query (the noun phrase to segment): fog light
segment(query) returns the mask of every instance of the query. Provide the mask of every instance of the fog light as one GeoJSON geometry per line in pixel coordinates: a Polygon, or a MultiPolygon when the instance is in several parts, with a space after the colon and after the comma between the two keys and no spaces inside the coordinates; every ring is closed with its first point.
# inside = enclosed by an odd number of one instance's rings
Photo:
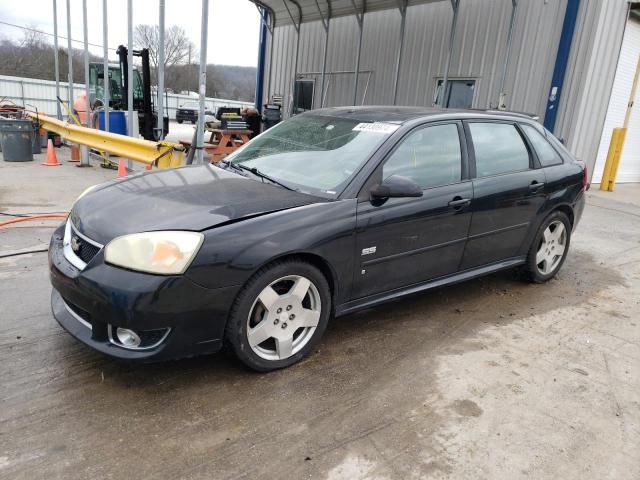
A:
{"type": "Polygon", "coordinates": [[[141,342],[139,335],[135,332],[131,330],[123,328],[118,327],[116,331],[116,335],[118,340],[123,346],[128,347],[138,347],[141,342]]]}

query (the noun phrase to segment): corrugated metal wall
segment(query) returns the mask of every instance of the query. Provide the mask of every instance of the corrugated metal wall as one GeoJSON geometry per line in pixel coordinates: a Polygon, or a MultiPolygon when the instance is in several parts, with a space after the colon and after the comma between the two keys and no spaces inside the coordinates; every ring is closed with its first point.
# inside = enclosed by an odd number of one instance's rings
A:
{"type": "MultiPolygon", "coordinates": [[[[567,139],[570,149],[593,166],[613,80],[627,9],[626,0],[582,0],[558,115],[556,133],[567,139]]],[[[567,0],[519,0],[511,60],[506,81],[507,107],[512,110],[529,112],[544,116],[567,0]]],[[[498,101],[500,77],[506,49],[506,42],[512,6],[510,0],[461,0],[456,36],[449,78],[472,78],[476,80],[473,108],[496,108],[498,101]]],[[[437,79],[442,76],[445,66],[452,15],[450,2],[443,1],[408,7],[405,36],[405,48],[399,80],[398,105],[432,105],[437,79]]],[[[400,15],[396,9],[366,13],[364,23],[363,43],[358,90],[358,105],[392,104],[397,50],[399,45],[400,15]]],[[[353,102],[353,83],[359,30],[354,16],[331,19],[327,72],[350,72],[327,75],[327,90],[325,106],[347,105],[353,102]]],[[[296,40],[295,28],[289,23],[275,28],[271,84],[265,81],[265,99],[276,93],[284,96],[284,112],[290,112],[296,40]]],[[[314,107],[321,105],[320,75],[325,34],[321,22],[302,23],[297,69],[299,76],[316,80],[314,107]]],[[[269,76],[269,64],[265,74],[269,76]]]]}
{"type": "MultiPolygon", "coordinates": [[[[556,48],[567,0],[521,0],[515,30],[511,66],[507,78],[508,106],[515,110],[543,113],[555,55],[548,54],[556,48]]],[[[450,78],[476,78],[475,108],[497,106],[500,74],[506,49],[506,41],[512,7],[510,0],[462,0],[460,8],[458,26],[450,72],[450,78]]],[[[445,66],[452,15],[451,3],[442,1],[408,8],[405,36],[405,48],[399,81],[398,105],[432,105],[437,78],[442,76],[445,66]]],[[[371,12],[365,15],[362,52],[358,90],[358,103],[362,103],[365,90],[364,104],[392,104],[397,50],[399,45],[400,15],[397,10],[371,12]]],[[[331,19],[327,72],[351,72],[332,74],[329,82],[326,106],[352,104],[354,72],[357,51],[358,31],[356,19],[352,16],[331,19]]],[[[275,93],[285,96],[286,111],[290,108],[296,39],[294,27],[290,24],[275,28],[272,84],[266,98],[275,93]]],[[[320,106],[320,76],[308,73],[321,71],[324,30],[319,22],[302,23],[298,67],[298,73],[305,77],[316,79],[315,105],[320,106]]]]}
{"type": "Polygon", "coordinates": [[[565,138],[569,149],[579,158],[586,162],[592,175],[611,93],[629,6],[625,0],[582,0],[567,71],[565,79],[564,92],[561,98],[555,132],[557,136],[565,138]]]}
{"type": "MultiPolygon", "coordinates": [[[[0,76],[0,99],[6,98],[21,106],[33,109],[55,116],[56,110],[55,82],[37,79],[7,76],[0,76]]],[[[198,96],[192,97],[187,95],[167,94],[165,106],[171,119],[175,119],[175,114],[178,107],[188,101],[198,101],[198,96]]],[[[207,97],[207,104],[217,108],[222,106],[237,107],[253,107],[254,103],[207,97]]],[[[68,95],[67,82],[60,82],[60,96],[66,103],[68,95]]],[[[74,84],[74,98],[85,92],[85,84],[74,84]]]]}

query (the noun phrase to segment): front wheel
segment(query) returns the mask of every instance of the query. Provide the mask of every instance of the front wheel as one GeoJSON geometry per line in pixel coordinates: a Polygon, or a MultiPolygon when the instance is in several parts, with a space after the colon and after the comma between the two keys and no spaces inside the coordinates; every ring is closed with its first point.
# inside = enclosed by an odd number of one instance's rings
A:
{"type": "Polygon", "coordinates": [[[178,124],[182,124],[183,122],[183,120],[182,119],[178,119],[177,122],[178,124]]]}
{"type": "Polygon", "coordinates": [[[540,227],[528,254],[527,258],[527,262],[524,268],[525,273],[529,280],[538,283],[542,283],[547,281],[554,277],[560,269],[565,260],[569,248],[571,233],[571,224],[568,218],[564,213],[557,211],[547,217],[540,227]]]}
{"type": "Polygon", "coordinates": [[[277,262],[262,269],[253,276],[240,292],[233,305],[225,334],[225,339],[239,359],[253,370],[266,371],[287,367],[299,361],[311,351],[324,332],[331,312],[331,294],[326,278],[316,267],[298,260],[286,260],[277,262]]]}

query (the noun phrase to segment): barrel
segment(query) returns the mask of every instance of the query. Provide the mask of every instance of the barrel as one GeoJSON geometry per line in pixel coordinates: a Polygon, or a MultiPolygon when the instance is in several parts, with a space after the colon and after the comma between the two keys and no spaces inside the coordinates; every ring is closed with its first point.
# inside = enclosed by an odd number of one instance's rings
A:
{"type": "Polygon", "coordinates": [[[18,162],[33,161],[33,153],[32,149],[34,132],[32,120],[6,119],[0,119],[0,139],[4,160],[8,162],[18,162]]]}
{"type": "MultiPolygon", "coordinates": [[[[127,135],[127,129],[126,124],[125,111],[112,110],[108,112],[109,114],[109,131],[116,134],[127,135]]],[[[101,109],[98,113],[98,118],[99,126],[100,130],[105,130],[105,111],[101,109]]]]}

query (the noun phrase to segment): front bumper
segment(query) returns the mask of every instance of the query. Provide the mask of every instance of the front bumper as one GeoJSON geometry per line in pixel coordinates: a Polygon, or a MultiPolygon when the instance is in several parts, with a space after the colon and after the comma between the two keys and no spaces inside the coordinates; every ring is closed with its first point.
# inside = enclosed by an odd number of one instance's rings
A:
{"type": "Polygon", "coordinates": [[[105,264],[102,250],[81,270],[70,263],[63,254],[64,227],[60,227],[53,234],[49,250],[50,277],[53,288],[51,303],[53,314],[59,324],[73,336],[94,349],[113,357],[127,360],[156,361],[215,352],[220,349],[229,309],[240,286],[210,289],[197,284],[184,275],[166,276],[148,274],[126,270],[105,264]],[[168,331],[167,335],[150,348],[138,349],[125,348],[110,339],[110,329],[114,332],[117,327],[127,328],[135,331],[168,331]]]}

